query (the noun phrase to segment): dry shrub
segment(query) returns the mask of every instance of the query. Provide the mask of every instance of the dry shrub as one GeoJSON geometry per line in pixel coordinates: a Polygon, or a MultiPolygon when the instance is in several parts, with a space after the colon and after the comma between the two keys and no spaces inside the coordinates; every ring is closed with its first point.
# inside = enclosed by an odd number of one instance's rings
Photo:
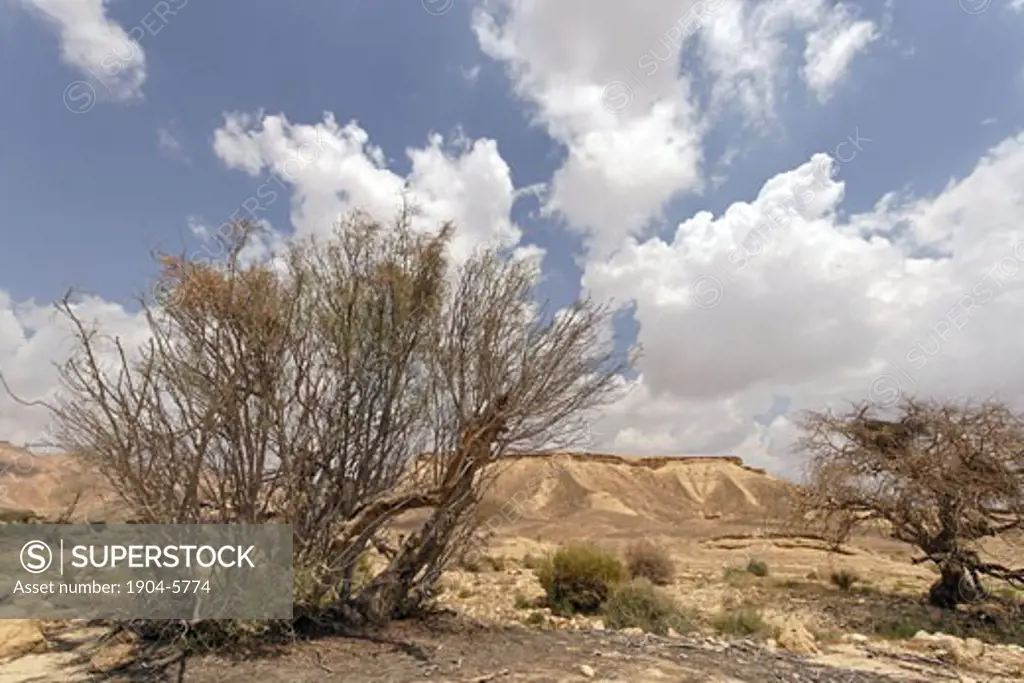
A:
{"type": "Polygon", "coordinates": [[[681,608],[671,596],[660,590],[647,578],[638,578],[616,588],[604,606],[603,611],[606,624],[615,629],[635,627],[660,635],[666,635],[670,628],[680,633],[690,632],[696,629],[693,617],[681,608]]]}
{"type": "Polygon", "coordinates": [[[1024,566],[1007,566],[985,551],[984,539],[1003,536],[1024,526],[1024,468],[1020,457],[1024,440],[1024,415],[997,401],[947,402],[906,397],[884,414],[868,401],[857,404],[844,414],[827,411],[806,413],[799,447],[808,457],[807,485],[801,489],[800,510],[836,545],[847,539],[857,527],[886,523],[893,538],[919,548],[921,554],[913,563],[929,562],[938,568],[939,578],[930,588],[929,601],[936,607],[952,609],[959,604],[977,602],[987,597],[982,576],[1024,587],[1024,566]]]}
{"type": "Polygon", "coordinates": [[[641,578],[647,579],[656,585],[662,586],[670,584],[673,580],[675,575],[675,565],[669,553],[652,542],[647,540],[642,540],[631,544],[627,549],[625,555],[630,577],[634,579],[641,578]]]}
{"type": "Polygon", "coordinates": [[[728,566],[723,570],[724,578],[731,583],[743,584],[752,581],[752,577],[762,578],[766,577],[771,573],[768,564],[762,560],[750,559],[745,566],[733,565],[728,566]]]}
{"type": "Polygon", "coordinates": [[[537,570],[543,563],[543,558],[538,557],[528,552],[523,558],[521,563],[524,568],[532,570],[537,570]]]}
{"type": "Polygon", "coordinates": [[[618,585],[627,580],[628,572],[620,559],[614,554],[592,544],[575,543],[561,547],[546,559],[537,571],[537,576],[546,594],[547,602],[552,611],[559,614],[596,613],[618,585]]]}
{"type": "Polygon", "coordinates": [[[763,636],[771,632],[771,627],[765,620],[760,610],[749,606],[723,610],[716,615],[711,622],[716,631],[722,634],[745,637],[752,636],[763,636]]]}
{"type": "Polygon", "coordinates": [[[485,563],[491,571],[498,572],[504,571],[508,568],[509,564],[508,560],[503,555],[496,556],[488,555],[483,558],[485,563]]]}
{"type": "Polygon", "coordinates": [[[471,573],[478,573],[482,572],[484,568],[480,555],[474,554],[466,555],[460,557],[454,562],[454,566],[464,571],[471,573]]]}
{"type": "Polygon", "coordinates": [[[514,602],[514,606],[518,609],[531,609],[536,607],[536,601],[529,598],[521,593],[517,593],[514,602]]]}
{"type": "Polygon", "coordinates": [[[617,378],[634,357],[616,352],[604,339],[610,310],[581,300],[554,315],[536,304],[536,272],[530,263],[505,257],[495,248],[478,250],[462,263],[450,263],[451,225],[431,235],[412,227],[412,211],[403,211],[393,226],[354,213],[327,241],[295,241],[277,262],[241,262],[248,227],[220,264],[167,257],[161,298],[142,301],[150,335],[136,349],[87,326],[69,297],[58,306],[73,327],[73,354],[60,368],[62,396],[51,408],[61,449],[76,454],[111,485],[133,518],[144,523],[280,523],[292,525],[296,619],[379,622],[414,614],[426,604],[440,575],[459,552],[479,552],[477,508],[497,463],[507,454],[575,443],[582,435],[585,412],[614,398],[617,378]],[[389,547],[389,533],[398,517],[418,511],[420,526],[389,547]],[[376,546],[386,561],[367,573],[359,558],[376,546]]]}
{"type": "Polygon", "coordinates": [[[726,581],[732,583],[741,583],[745,581],[749,581],[751,576],[744,567],[733,565],[724,567],[723,572],[723,576],[726,581]]]}
{"type": "Polygon", "coordinates": [[[528,617],[523,622],[532,626],[541,626],[546,625],[547,619],[544,613],[539,611],[535,611],[530,613],[528,617]]]}
{"type": "Polygon", "coordinates": [[[769,566],[767,563],[761,560],[751,559],[746,566],[745,571],[754,576],[761,578],[769,576],[770,571],[769,566]]]}
{"type": "Polygon", "coordinates": [[[854,584],[860,580],[860,577],[854,572],[844,569],[831,571],[829,578],[830,582],[844,592],[848,592],[853,589],[854,584]]]}

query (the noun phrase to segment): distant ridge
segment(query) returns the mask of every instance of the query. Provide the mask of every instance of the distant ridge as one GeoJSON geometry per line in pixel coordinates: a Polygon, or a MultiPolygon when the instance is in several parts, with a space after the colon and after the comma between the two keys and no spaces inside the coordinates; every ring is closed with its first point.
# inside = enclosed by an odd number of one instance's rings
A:
{"type": "Polygon", "coordinates": [[[505,457],[504,461],[568,457],[578,461],[605,462],[611,464],[620,464],[657,469],[670,464],[701,464],[715,462],[720,462],[735,465],[754,473],[767,474],[766,470],[746,465],[741,457],[732,455],[713,456],[709,455],[647,456],[635,456],[584,451],[551,451],[549,452],[523,453],[511,454],[505,457]]]}
{"type": "MultiPolygon", "coordinates": [[[[592,452],[551,452],[511,454],[498,463],[493,484],[484,498],[487,510],[516,508],[501,533],[554,535],[588,529],[599,535],[632,534],[641,526],[645,533],[677,534],[696,525],[727,522],[748,523],[773,517],[784,508],[792,485],[744,462],[739,456],[668,456],[644,457],[592,452]]],[[[36,454],[2,440],[0,444],[0,509],[29,510],[45,516],[61,511],[80,493],[79,510],[93,518],[113,510],[114,495],[95,473],[86,472],[75,459],[65,454],[36,454]]]]}
{"type": "Polygon", "coordinates": [[[526,536],[540,534],[549,537],[583,532],[598,536],[630,535],[635,533],[677,535],[701,526],[729,523],[763,525],[785,513],[793,485],[767,473],[762,469],[746,466],[739,456],[678,456],[638,457],[589,452],[553,452],[513,455],[501,463],[498,475],[485,500],[490,509],[504,509],[510,520],[507,533],[526,536]]]}

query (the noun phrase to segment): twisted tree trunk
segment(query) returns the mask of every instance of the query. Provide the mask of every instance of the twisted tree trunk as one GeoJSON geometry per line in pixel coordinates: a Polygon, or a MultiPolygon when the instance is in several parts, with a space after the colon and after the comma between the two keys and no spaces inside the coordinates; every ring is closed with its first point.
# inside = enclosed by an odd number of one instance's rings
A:
{"type": "Polygon", "coordinates": [[[940,577],[929,589],[929,602],[934,606],[946,609],[954,609],[960,604],[966,604],[975,603],[985,598],[986,592],[975,571],[956,557],[942,561],[939,565],[940,577]]]}
{"type": "Polygon", "coordinates": [[[356,601],[356,609],[368,622],[377,623],[404,616],[421,601],[439,573],[440,564],[458,529],[468,521],[468,517],[477,501],[475,487],[479,472],[493,460],[492,447],[506,427],[502,412],[507,402],[500,398],[492,407],[462,430],[460,443],[446,469],[440,494],[442,498],[420,530],[406,539],[389,565],[362,590],[356,601]]]}

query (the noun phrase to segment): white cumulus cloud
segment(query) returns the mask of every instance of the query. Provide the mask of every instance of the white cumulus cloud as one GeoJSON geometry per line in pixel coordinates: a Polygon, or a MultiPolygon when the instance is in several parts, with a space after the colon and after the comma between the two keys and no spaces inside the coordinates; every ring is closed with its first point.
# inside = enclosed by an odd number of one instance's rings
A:
{"type": "Polygon", "coordinates": [[[849,69],[855,55],[880,36],[878,28],[874,22],[866,20],[854,20],[844,5],[838,5],[824,24],[808,35],[805,53],[805,66],[802,72],[808,86],[816,95],[820,101],[824,102],[831,98],[834,89],[849,69]]]}
{"type": "Polygon", "coordinates": [[[108,92],[114,100],[127,100],[142,97],[141,89],[146,77],[146,61],[143,49],[121,26],[106,15],[107,0],[21,0],[25,5],[37,10],[59,31],[61,55],[64,62],[75,68],[87,79],[98,82],[102,87],[97,92],[108,92]]]}
{"type": "Polygon", "coordinates": [[[792,414],[761,425],[753,417],[766,411],[777,393],[790,396],[793,412],[866,399],[887,406],[898,394],[964,398],[996,395],[1024,409],[1024,363],[1019,352],[1019,321],[1024,319],[1024,137],[1023,133],[993,147],[969,174],[931,197],[882,196],[873,210],[841,220],[836,209],[846,190],[843,182],[820,170],[827,157],[815,156],[801,167],[772,177],[750,202],[737,202],[716,217],[704,211],[679,224],[672,239],[631,240],[614,258],[588,264],[583,282],[594,295],[633,303],[645,354],[633,392],[609,413],[606,447],[643,453],[732,452],[777,470],[792,465],[792,414]]]}
{"type": "Polygon", "coordinates": [[[456,260],[464,259],[475,248],[486,243],[512,249],[520,247],[521,232],[509,217],[516,195],[509,167],[500,154],[495,141],[488,139],[469,140],[459,137],[447,141],[438,134],[430,135],[425,147],[406,150],[412,167],[408,178],[391,172],[381,149],[371,144],[368,133],[354,121],[341,127],[330,114],[316,125],[292,124],[282,116],[230,114],[215,134],[214,150],[226,165],[263,179],[253,196],[241,202],[237,218],[259,218],[271,203],[284,195],[291,195],[291,222],[299,234],[324,234],[332,230],[340,216],[358,208],[379,220],[389,222],[397,215],[403,195],[420,211],[413,226],[431,230],[450,219],[458,227],[451,249],[456,260]]]}
{"type": "Polygon", "coordinates": [[[758,123],[775,115],[776,90],[787,63],[787,39],[794,31],[815,45],[808,48],[814,89],[834,89],[864,40],[860,34],[875,24],[855,21],[846,6],[825,0],[655,0],[632,4],[609,0],[566,0],[558,3],[533,0],[486,0],[474,12],[473,26],[483,52],[505,65],[514,91],[531,106],[531,118],[565,148],[565,161],[552,178],[544,209],[565,218],[570,228],[585,233],[590,250],[601,257],[614,251],[624,238],[641,234],[650,223],[659,219],[667,202],[682,192],[700,192],[705,185],[703,141],[724,106],[738,106],[749,119],[758,123]],[[710,107],[703,111],[694,90],[697,73],[710,79],[710,107]],[[839,49],[819,44],[823,35],[833,35],[844,45],[839,49]],[[698,60],[681,58],[691,47],[698,60]]]}

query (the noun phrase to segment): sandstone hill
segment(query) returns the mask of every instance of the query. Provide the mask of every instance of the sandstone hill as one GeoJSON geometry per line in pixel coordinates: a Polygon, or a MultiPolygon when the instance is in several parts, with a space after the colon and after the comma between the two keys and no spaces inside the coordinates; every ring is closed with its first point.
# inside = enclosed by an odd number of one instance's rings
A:
{"type": "Polygon", "coordinates": [[[714,526],[717,533],[734,524],[760,524],[782,512],[792,485],[755,468],[745,466],[739,457],[676,457],[636,458],[590,453],[523,455],[504,462],[488,497],[486,507],[510,520],[508,533],[525,536],[541,535],[553,539],[569,536],[610,537],[628,536],[641,527],[647,534],[698,535],[714,526]]]}
{"type": "MultiPolygon", "coordinates": [[[[758,469],[747,467],[738,457],[675,457],[641,458],[591,453],[547,453],[515,456],[501,462],[483,508],[487,515],[503,513],[502,535],[543,536],[554,539],[573,534],[600,537],[629,536],[639,525],[645,532],[675,536],[699,534],[701,530],[713,526],[718,533],[731,524],[759,523],[781,511],[791,485],[758,469]]],[[[60,512],[79,495],[78,509],[96,520],[99,514],[109,519],[114,495],[98,476],[83,469],[76,460],[64,454],[38,454],[0,441],[0,513],[7,517],[27,511],[49,516],[60,512]]]]}
{"type": "Polygon", "coordinates": [[[83,469],[77,461],[63,454],[39,454],[0,440],[0,522],[29,512],[48,517],[61,513],[77,496],[80,510],[95,512],[106,510],[111,504],[113,497],[109,489],[101,484],[98,476],[83,469]]]}

